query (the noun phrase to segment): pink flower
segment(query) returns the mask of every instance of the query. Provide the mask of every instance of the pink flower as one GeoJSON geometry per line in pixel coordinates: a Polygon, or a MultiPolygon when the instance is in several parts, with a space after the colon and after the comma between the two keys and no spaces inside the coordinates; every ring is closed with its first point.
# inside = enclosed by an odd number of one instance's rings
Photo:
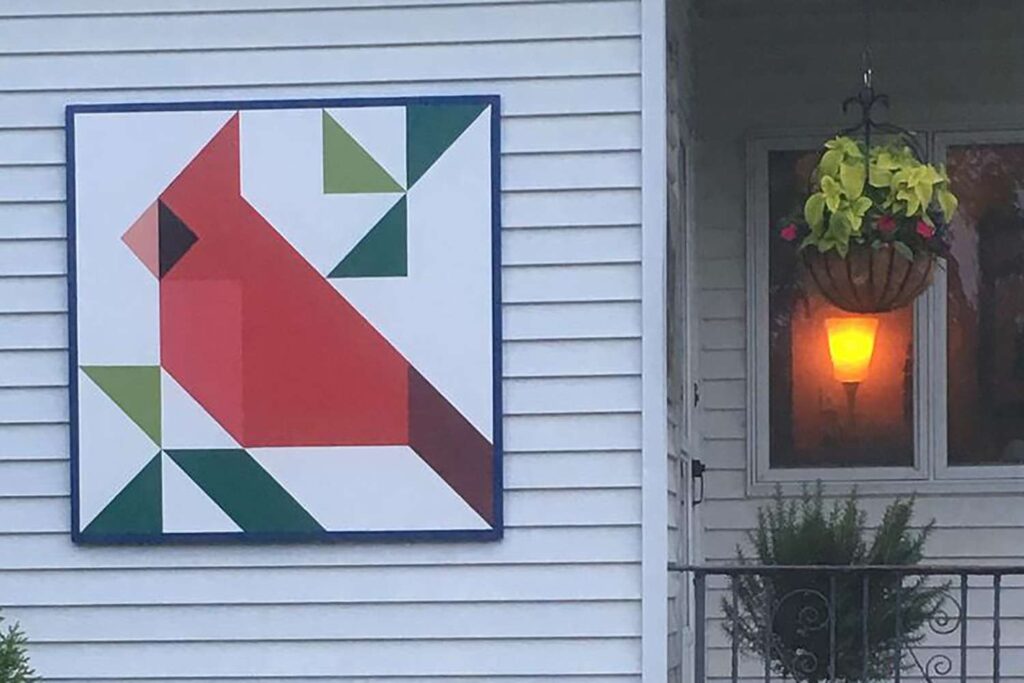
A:
{"type": "Polygon", "coordinates": [[[797,226],[793,223],[790,223],[781,230],[779,234],[782,239],[788,242],[792,242],[797,238],[798,234],[797,226]]]}
{"type": "Polygon", "coordinates": [[[896,230],[897,225],[895,219],[889,215],[884,215],[878,220],[877,225],[878,229],[884,233],[890,233],[896,230]]]}
{"type": "Polygon", "coordinates": [[[935,235],[935,228],[927,223],[923,220],[919,220],[916,226],[916,232],[924,238],[929,239],[935,235]]]}

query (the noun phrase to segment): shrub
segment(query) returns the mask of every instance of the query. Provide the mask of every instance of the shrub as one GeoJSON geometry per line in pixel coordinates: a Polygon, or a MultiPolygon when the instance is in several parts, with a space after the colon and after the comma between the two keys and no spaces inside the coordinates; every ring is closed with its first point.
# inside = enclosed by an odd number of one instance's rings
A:
{"type": "MultiPolygon", "coordinates": [[[[26,650],[27,638],[18,625],[14,624],[9,626],[6,630],[0,630],[0,683],[33,683],[38,680],[35,675],[35,671],[31,668],[26,650]]],[[[0,617],[0,624],[5,620],[0,617]]]]}
{"type": "MultiPolygon", "coordinates": [[[[812,493],[787,503],[778,489],[772,505],[759,509],[757,527],[749,533],[758,563],[765,565],[913,565],[919,563],[932,525],[915,532],[910,526],[915,501],[898,499],[887,507],[880,525],[869,543],[865,533],[866,514],[858,507],[855,492],[826,511],[820,486],[812,493]]],[[[723,600],[727,634],[738,641],[741,649],[763,660],[766,635],[770,641],[768,656],[773,671],[785,677],[812,682],[829,680],[830,642],[828,618],[831,586],[828,574],[818,571],[796,572],[763,576],[747,575],[737,578],[737,610],[732,609],[731,595],[723,600]],[[770,599],[771,619],[765,619],[770,599]]],[[[928,586],[923,578],[871,573],[868,591],[867,677],[863,676],[864,655],[863,626],[864,574],[835,574],[835,602],[831,607],[835,616],[835,679],[843,681],[868,681],[890,679],[897,665],[906,670],[908,649],[923,639],[925,626],[940,613],[948,585],[928,586]]],[[[741,548],[737,548],[739,563],[749,562],[741,548]]]]}

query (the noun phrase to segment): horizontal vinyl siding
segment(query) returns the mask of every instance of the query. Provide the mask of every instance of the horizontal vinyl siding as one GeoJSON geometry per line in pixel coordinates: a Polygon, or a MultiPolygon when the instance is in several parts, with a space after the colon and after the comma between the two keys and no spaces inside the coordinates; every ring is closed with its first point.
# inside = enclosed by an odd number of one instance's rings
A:
{"type": "MultiPolygon", "coordinates": [[[[794,11],[776,15],[709,10],[701,24],[698,51],[697,117],[699,130],[697,189],[702,407],[699,424],[703,439],[707,501],[701,505],[705,559],[715,564],[735,561],[737,545],[749,547],[746,532],[755,524],[757,508],[769,502],[768,497],[747,495],[747,396],[762,390],[747,377],[746,188],[745,144],[749,133],[776,129],[839,128],[851,121],[841,116],[840,103],[858,87],[860,39],[836,42],[822,26],[838,20],[856,27],[861,19],[855,11],[841,15],[794,11]]],[[[952,3],[940,12],[889,9],[876,18],[873,48],[876,82],[893,98],[889,120],[920,126],[964,128],[1018,124],[1024,111],[1024,57],[1015,38],[1024,27],[1024,16],[1017,5],[995,2],[981,9],[968,3],[952,3]]],[[[989,564],[1024,564],[1024,517],[1017,494],[986,493],[977,488],[946,493],[917,492],[914,521],[918,526],[935,519],[935,528],[925,550],[930,563],[989,564]]],[[[1024,591],[1019,581],[1007,579],[1003,605],[1003,672],[1019,676],[1024,667],[1024,591]]],[[[971,649],[969,668],[974,680],[991,679],[991,595],[979,582],[971,593],[971,649]]],[[[719,620],[722,581],[713,579],[708,606],[709,670],[713,679],[728,679],[730,655],[719,620]]],[[[879,493],[864,483],[859,498],[873,526],[896,493],[879,493]]],[[[924,663],[945,641],[932,635],[917,654],[924,663]]],[[[761,672],[747,662],[740,675],[760,678],[761,672]]],[[[909,481],[897,486],[905,496],[916,491],[916,483],[909,481]]],[[[957,661],[951,675],[960,675],[957,661]]]]}
{"type": "Polygon", "coordinates": [[[561,1],[329,0],[164,0],[63,2],[11,0],[0,7],[0,50],[4,63],[0,117],[0,606],[29,631],[34,665],[48,681],[339,680],[537,683],[565,677],[576,683],[636,683],[640,676],[640,9],[638,0],[561,1]],[[66,103],[294,98],[470,93],[501,94],[502,124],[506,535],[501,543],[77,548],[69,540],[67,354],[63,108],[66,103]]]}
{"type": "Polygon", "coordinates": [[[549,4],[550,0],[276,0],[272,5],[255,0],[204,0],[200,3],[195,0],[134,0],[129,7],[119,0],[94,0],[69,7],[63,0],[8,0],[0,13],[0,17],[12,17],[27,18],[33,17],[126,16],[174,15],[178,14],[203,15],[228,13],[234,15],[250,13],[269,14],[278,14],[296,11],[327,10],[352,11],[386,8],[406,8],[484,6],[549,4]]]}

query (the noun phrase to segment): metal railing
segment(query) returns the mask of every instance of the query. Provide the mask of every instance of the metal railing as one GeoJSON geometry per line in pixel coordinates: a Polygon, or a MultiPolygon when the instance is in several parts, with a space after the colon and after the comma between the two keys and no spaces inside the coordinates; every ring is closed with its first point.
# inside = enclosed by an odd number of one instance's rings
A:
{"type": "MultiPolygon", "coordinates": [[[[694,682],[703,683],[710,679],[738,681],[794,680],[809,683],[867,681],[956,681],[981,680],[999,683],[1005,673],[1003,631],[1006,577],[1024,577],[1024,567],[940,566],[670,566],[671,570],[692,574],[694,586],[694,682]],[[708,602],[714,594],[718,604],[708,602]]],[[[1022,602],[1013,608],[1024,610],[1024,591],[1014,591],[1013,598],[1022,602]]],[[[1013,588],[1024,588],[1023,582],[1015,581],[1013,588]]]]}

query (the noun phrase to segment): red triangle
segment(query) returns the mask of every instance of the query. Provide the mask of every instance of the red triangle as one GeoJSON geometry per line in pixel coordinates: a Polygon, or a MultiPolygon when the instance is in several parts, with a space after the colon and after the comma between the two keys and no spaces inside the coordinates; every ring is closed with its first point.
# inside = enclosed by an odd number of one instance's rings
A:
{"type": "Polygon", "coordinates": [[[122,240],[155,277],[159,277],[158,220],[158,210],[157,203],[153,202],[122,236],[122,240]]]}

